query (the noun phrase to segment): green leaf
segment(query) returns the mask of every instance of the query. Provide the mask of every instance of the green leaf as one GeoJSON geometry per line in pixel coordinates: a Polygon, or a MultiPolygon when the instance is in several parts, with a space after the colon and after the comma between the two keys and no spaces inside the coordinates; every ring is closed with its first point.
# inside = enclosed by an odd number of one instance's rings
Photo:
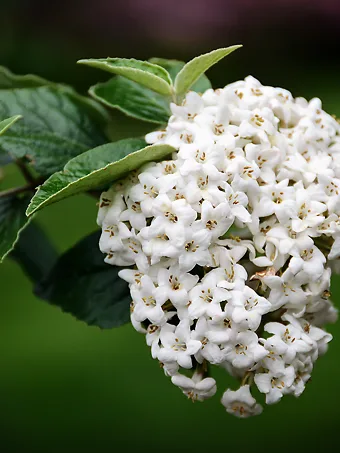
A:
{"type": "Polygon", "coordinates": [[[22,118],[22,116],[21,115],[17,115],[6,119],[0,122],[0,135],[1,135],[7,131],[15,122],[22,118]]]}
{"type": "Polygon", "coordinates": [[[13,249],[19,238],[20,233],[26,226],[30,220],[26,217],[25,212],[30,197],[21,198],[16,195],[2,195],[0,198],[0,264],[4,259],[13,249]]]}
{"type": "MultiPolygon", "coordinates": [[[[168,71],[173,82],[174,83],[177,75],[182,69],[185,65],[185,62],[180,61],[176,60],[170,60],[156,57],[150,59],[150,62],[161,66],[168,71]]],[[[205,74],[202,74],[194,84],[192,85],[191,90],[200,93],[202,93],[211,88],[213,88],[208,78],[205,74]]]]}
{"type": "Polygon", "coordinates": [[[109,107],[118,109],[127,115],[134,118],[141,120],[160,124],[167,123],[171,114],[169,106],[170,104],[170,99],[152,91],[151,90],[121,76],[116,76],[106,82],[95,85],[90,88],[89,92],[92,97],[98,101],[109,107]]]}
{"type": "Polygon", "coordinates": [[[176,95],[179,96],[183,96],[192,86],[199,78],[203,74],[212,66],[235,50],[243,46],[239,45],[235,45],[227,48],[223,48],[215,50],[206,54],[199,56],[188,62],[180,71],[177,75],[174,83],[176,95]]]}
{"type": "MultiPolygon", "coordinates": [[[[0,122],[0,136],[4,133],[17,121],[22,118],[19,114],[10,118],[8,118],[0,122]]],[[[6,165],[11,162],[11,158],[7,153],[0,151],[0,166],[2,166],[6,165]]]]}
{"type": "Polygon", "coordinates": [[[104,256],[99,249],[99,243],[100,231],[96,231],[81,241],[59,258],[55,265],[43,281],[36,286],[35,295],[59,307],[65,312],[70,313],[78,319],[90,325],[94,325],[103,328],[117,327],[129,321],[130,303],[131,299],[128,284],[118,277],[118,272],[121,268],[109,265],[104,262],[104,256]]]}
{"type": "Polygon", "coordinates": [[[145,141],[141,139],[126,139],[116,142],[107,144],[86,152],[68,162],[63,171],[54,174],[41,185],[32,199],[30,204],[26,212],[28,216],[45,206],[82,192],[104,187],[116,180],[121,178],[133,170],[148,162],[160,160],[172,153],[175,149],[168,145],[154,145],[143,148],[145,141]]]}
{"type": "Polygon", "coordinates": [[[17,262],[28,277],[34,282],[40,281],[51,270],[57,259],[58,255],[55,249],[46,235],[39,225],[33,220],[21,233],[19,239],[10,255],[11,258],[17,262]]]}
{"type": "Polygon", "coordinates": [[[31,88],[49,85],[53,85],[54,83],[35,75],[30,74],[22,75],[16,75],[6,68],[0,65],[0,89],[31,88]]]}
{"type": "Polygon", "coordinates": [[[163,95],[169,96],[172,94],[171,79],[168,73],[164,68],[146,61],[142,61],[134,59],[114,58],[108,58],[106,59],[87,59],[79,60],[78,63],[101,69],[115,74],[123,76],[163,95]]]}
{"type": "MultiPolygon", "coordinates": [[[[141,120],[153,123],[162,124],[167,123],[171,114],[170,107],[171,98],[168,96],[163,96],[137,83],[120,76],[116,76],[108,81],[103,83],[96,84],[90,88],[89,93],[94,99],[111,108],[116,108],[131,117],[141,120]]],[[[177,60],[168,60],[160,58],[153,58],[149,61],[162,67],[168,71],[173,82],[180,69],[184,67],[185,63],[177,60]]],[[[209,79],[203,74],[192,87],[193,91],[202,93],[211,87],[209,79]]]]}
{"type": "Polygon", "coordinates": [[[9,79],[9,71],[0,69],[0,121],[12,116],[22,115],[23,119],[11,127],[0,139],[0,153],[7,153],[14,159],[23,158],[32,165],[40,175],[48,175],[63,168],[67,161],[89,149],[105,143],[106,139],[102,132],[102,124],[106,121],[101,107],[93,101],[79,95],[67,87],[47,82],[43,86],[43,79],[40,80],[41,85],[29,87],[29,82],[38,84],[37,80],[22,76],[13,76],[9,79]],[[6,83],[1,84],[4,73],[6,83]],[[12,79],[13,87],[8,86],[12,79]]]}
{"type": "Polygon", "coordinates": [[[30,74],[24,75],[19,75],[13,74],[7,67],[0,66],[0,90],[14,89],[33,88],[44,86],[51,86],[57,89],[61,92],[67,93],[74,101],[77,104],[87,111],[88,115],[100,124],[105,125],[109,118],[106,112],[100,105],[89,98],[80,95],[70,86],[49,81],[38,76],[30,74]]]}

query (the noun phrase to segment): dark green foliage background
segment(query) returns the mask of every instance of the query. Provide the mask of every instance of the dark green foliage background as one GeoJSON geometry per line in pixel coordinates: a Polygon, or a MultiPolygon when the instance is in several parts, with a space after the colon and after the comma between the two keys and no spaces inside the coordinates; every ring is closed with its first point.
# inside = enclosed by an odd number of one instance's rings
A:
{"type": "MultiPolygon", "coordinates": [[[[193,404],[176,389],[151,357],[143,336],[135,332],[129,324],[119,329],[105,330],[89,327],[32,295],[32,287],[15,262],[7,259],[0,270],[0,453],[26,453],[121,452],[130,451],[165,452],[169,451],[251,453],[298,451],[302,452],[335,451],[338,441],[340,387],[340,322],[330,328],[335,337],[326,355],[319,360],[305,392],[299,399],[286,396],[280,404],[266,408],[261,417],[245,420],[235,419],[225,413],[219,402],[223,390],[234,382],[220,369],[215,372],[219,387],[218,395],[206,402],[193,404]]],[[[265,83],[290,88],[295,96],[322,97],[325,110],[340,116],[339,70],[335,55],[326,59],[313,51],[319,47],[302,39],[294,55],[286,44],[286,35],[282,34],[280,52],[271,51],[275,41],[263,31],[263,36],[254,41],[241,33],[230,42],[222,42],[217,36],[215,47],[242,42],[246,47],[229,57],[209,73],[214,86],[222,85],[252,73],[265,83]]],[[[140,37],[127,41],[127,47],[112,40],[105,43],[93,40],[93,46],[75,40],[69,45],[55,36],[48,38],[48,30],[42,29],[44,39],[32,32],[34,25],[27,25],[21,30],[32,31],[27,36],[14,28],[2,28],[3,42],[9,43],[0,50],[1,64],[8,65],[15,72],[34,72],[57,81],[70,82],[83,89],[100,80],[106,80],[106,74],[74,65],[78,58],[109,56],[145,58],[156,56],[186,59],[210,49],[178,46],[176,51],[159,43],[144,45],[140,37]]],[[[53,240],[58,250],[62,252],[96,229],[96,200],[85,196],[78,196],[44,209],[37,218],[53,240]]],[[[111,134],[114,139],[140,135],[154,126],[126,119],[117,112],[111,134]]],[[[10,165],[0,190],[22,182],[10,165]]],[[[332,286],[333,299],[340,308],[340,277],[335,277],[332,286]]],[[[62,23],[59,38],[64,40],[62,23]]],[[[301,24],[305,21],[301,11],[301,24]]]]}

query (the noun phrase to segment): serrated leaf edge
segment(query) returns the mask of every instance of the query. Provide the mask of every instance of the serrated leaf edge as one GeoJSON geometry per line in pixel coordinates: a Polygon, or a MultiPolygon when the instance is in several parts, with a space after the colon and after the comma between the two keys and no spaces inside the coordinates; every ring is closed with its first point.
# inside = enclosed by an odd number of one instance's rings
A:
{"type": "MultiPolygon", "coordinates": [[[[171,96],[173,92],[173,86],[171,77],[167,70],[160,66],[156,64],[145,61],[145,62],[159,69],[167,75],[168,81],[165,80],[157,75],[150,72],[144,71],[138,68],[123,66],[121,68],[125,68],[134,72],[146,74],[150,76],[150,78],[156,79],[164,88],[164,90],[160,91],[148,86],[148,88],[165,96],[171,96]]],[[[107,71],[112,73],[116,73],[110,69],[109,61],[106,59],[82,59],[77,61],[77,64],[83,64],[100,69],[104,69],[98,65],[93,62],[100,60],[100,62],[104,67],[107,66],[107,71]]],[[[135,80],[132,80],[141,85],[145,85],[135,80]]],[[[124,77],[129,78],[123,74],[118,74],[124,77]]],[[[129,59],[123,59],[121,60],[131,60],[129,59]]]]}
{"type": "Polygon", "coordinates": [[[184,94],[188,91],[190,90],[194,83],[196,83],[200,76],[206,72],[211,67],[225,57],[229,55],[236,50],[244,46],[240,45],[233,45],[235,46],[231,46],[224,48],[215,49],[211,51],[193,58],[188,62],[185,65],[179,72],[176,77],[174,83],[174,87],[175,93],[178,97],[184,94]],[[230,51],[225,55],[223,55],[219,58],[211,65],[204,71],[197,76],[191,83],[191,84],[188,88],[183,91],[179,91],[177,90],[178,86],[178,81],[182,75],[187,69],[188,65],[189,65],[203,57],[207,56],[214,53],[218,51],[223,51],[221,50],[230,51]]]}
{"type": "Polygon", "coordinates": [[[5,259],[14,249],[20,237],[21,232],[26,228],[33,219],[35,217],[33,214],[32,216],[27,219],[26,218],[26,222],[18,231],[16,237],[12,245],[0,258],[0,264],[2,264],[5,259]]]}
{"type": "MultiPolygon", "coordinates": [[[[147,146],[139,150],[129,154],[117,161],[108,164],[104,167],[93,171],[82,177],[77,179],[77,180],[70,183],[62,189],[49,197],[41,203],[41,204],[34,208],[31,206],[34,204],[34,200],[41,186],[38,186],[35,194],[32,198],[26,210],[26,216],[29,217],[39,210],[43,208],[47,204],[53,204],[48,202],[58,194],[63,192],[70,187],[82,180],[92,175],[105,170],[112,165],[122,162],[129,159],[133,155],[144,152],[146,150],[156,146],[164,146],[165,144],[159,145],[153,145],[147,146]]],[[[44,184],[50,180],[55,174],[53,174],[46,180],[44,184]]],[[[173,149],[169,153],[177,150],[169,145],[166,145],[173,149]]],[[[65,172],[66,168],[60,172],[56,173],[61,173],[65,172]]],[[[72,159],[66,164],[68,165],[74,159],[72,159]]],[[[111,181],[114,182],[114,180],[111,181]]]]}

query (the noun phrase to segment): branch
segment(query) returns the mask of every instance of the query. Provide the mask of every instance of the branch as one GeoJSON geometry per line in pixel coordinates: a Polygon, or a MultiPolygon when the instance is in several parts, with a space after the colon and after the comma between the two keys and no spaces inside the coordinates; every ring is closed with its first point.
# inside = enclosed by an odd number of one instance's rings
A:
{"type": "Polygon", "coordinates": [[[33,191],[34,190],[34,186],[30,183],[23,186],[13,188],[6,190],[0,192],[0,198],[12,195],[18,194],[31,190],[33,191]]]}

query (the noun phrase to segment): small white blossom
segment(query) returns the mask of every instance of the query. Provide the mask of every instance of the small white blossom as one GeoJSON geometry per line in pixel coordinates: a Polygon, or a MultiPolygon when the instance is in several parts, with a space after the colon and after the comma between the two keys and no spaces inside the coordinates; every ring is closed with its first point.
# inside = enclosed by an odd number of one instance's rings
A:
{"type": "Polygon", "coordinates": [[[267,341],[270,346],[280,354],[284,356],[285,362],[290,363],[295,358],[298,353],[304,353],[309,352],[312,348],[311,342],[310,342],[308,337],[303,330],[298,328],[291,324],[286,325],[276,322],[270,322],[264,326],[266,332],[273,334],[267,341]]]}
{"type": "Polygon", "coordinates": [[[293,366],[289,366],[280,373],[274,373],[270,371],[267,373],[256,373],[254,379],[256,384],[258,388],[262,393],[266,394],[266,404],[272,404],[277,403],[293,384],[295,377],[295,371],[293,366]]]}
{"type": "Polygon", "coordinates": [[[216,381],[212,378],[204,378],[198,373],[194,373],[191,379],[187,377],[180,374],[175,374],[171,379],[172,383],[181,389],[186,396],[194,402],[197,401],[203,401],[213,396],[216,392],[216,381]]]}
{"type": "Polygon", "coordinates": [[[242,292],[236,290],[231,292],[231,298],[228,303],[228,307],[231,307],[231,318],[242,327],[246,329],[257,330],[261,322],[262,316],[270,311],[272,307],[271,303],[265,298],[260,296],[249,287],[246,286],[242,292]]]}
{"type": "Polygon", "coordinates": [[[253,366],[257,362],[264,358],[267,354],[267,351],[258,342],[258,338],[255,332],[248,331],[241,332],[236,335],[236,337],[231,340],[226,347],[226,358],[234,367],[247,369],[253,366]]]}
{"type": "Polygon", "coordinates": [[[240,418],[248,418],[248,417],[261,414],[262,408],[251,395],[249,385],[245,385],[241,387],[236,391],[233,391],[229,389],[224,393],[222,399],[222,403],[225,407],[227,412],[240,418]]]}
{"type": "Polygon", "coordinates": [[[201,342],[197,340],[193,340],[191,337],[191,333],[189,324],[187,320],[182,320],[177,327],[170,324],[166,324],[161,328],[160,339],[161,347],[158,352],[158,360],[165,363],[176,361],[181,367],[190,369],[192,366],[192,361],[191,356],[195,354],[202,346],[201,342]]]}

